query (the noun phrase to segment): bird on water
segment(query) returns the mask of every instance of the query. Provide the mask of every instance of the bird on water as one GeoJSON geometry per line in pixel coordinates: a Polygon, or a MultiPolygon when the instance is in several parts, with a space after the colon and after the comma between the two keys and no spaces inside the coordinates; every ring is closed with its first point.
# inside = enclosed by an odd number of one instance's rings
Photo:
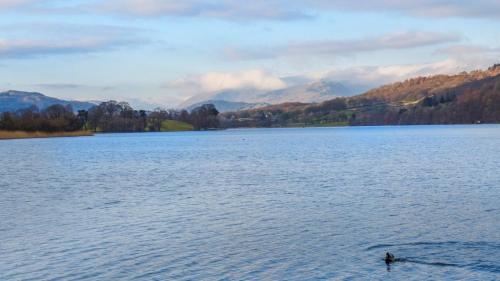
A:
{"type": "Polygon", "coordinates": [[[386,252],[385,259],[384,259],[386,264],[388,264],[388,265],[395,262],[396,261],[395,256],[391,253],[390,252],[386,252]]]}

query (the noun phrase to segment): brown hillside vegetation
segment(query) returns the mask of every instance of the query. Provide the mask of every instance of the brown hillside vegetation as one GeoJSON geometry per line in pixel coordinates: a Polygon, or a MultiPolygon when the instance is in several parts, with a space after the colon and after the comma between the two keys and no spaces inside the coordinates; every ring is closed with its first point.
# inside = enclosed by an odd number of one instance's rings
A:
{"type": "Polygon", "coordinates": [[[438,75],[427,77],[419,77],[410,79],[405,81],[383,86],[369,91],[361,96],[362,97],[370,99],[375,99],[388,102],[394,102],[415,101],[431,95],[441,93],[447,89],[457,88],[458,87],[473,82],[500,75],[500,65],[494,65],[494,66],[485,71],[478,70],[469,72],[465,72],[455,75],[438,75]]]}
{"type": "Polygon", "coordinates": [[[495,65],[487,70],[466,72],[455,75],[439,75],[427,77],[419,77],[373,89],[364,94],[352,97],[334,99],[317,104],[311,104],[291,103],[223,114],[221,120],[223,127],[260,127],[289,126],[290,124],[305,125],[341,124],[358,125],[386,125],[409,124],[459,124],[482,123],[500,123],[500,65],[495,65]]]}

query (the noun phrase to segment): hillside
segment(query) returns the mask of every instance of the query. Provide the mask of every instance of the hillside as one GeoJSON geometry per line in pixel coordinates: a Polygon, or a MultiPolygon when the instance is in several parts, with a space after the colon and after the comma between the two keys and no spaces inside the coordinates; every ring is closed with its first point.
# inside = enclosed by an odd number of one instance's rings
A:
{"type": "Polygon", "coordinates": [[[486,70],[480,71],[465,72],[455,75],[439,75],[428,77],[420,77],[380,87],[357,96],[332,99],[318,104],[286,104],[270,106],[257,109],[227,113],[222,116],[222,124],[227,127],[280,126],[298,125],[302,126],[332,124],[367,125],[426,124],[459,124],[482,123],[500,123],[500,65],[496,65],[486,70]]]}
{"type": "Polygon", "coordinates": [[[40,93],[32,92],[26,92],[10,90],[5,92],[0,92],[0,112],[15,111],[33,106],[43,109],[49,106],[56,104],[67,105],[71,105],[75,111],[83,109],[87,110],[96,104],[86,102],[63,100],[46,96],[40,93]]]}
{"type": "Polygon", "coordinates": [[[374,99],[387,102],[409,102],[416,101],[425,97],[432,95],[440,94],[448,89],[453,89],[472,82],[495,76],[500,74],[500,65],[495,65],[484,71],[478,70],[470,72],[465,72],[455,75],[437,75],[429,77],[419,77],[400,82],[387,85],[371,90],[362,95],[363,98],[374,99]]]}

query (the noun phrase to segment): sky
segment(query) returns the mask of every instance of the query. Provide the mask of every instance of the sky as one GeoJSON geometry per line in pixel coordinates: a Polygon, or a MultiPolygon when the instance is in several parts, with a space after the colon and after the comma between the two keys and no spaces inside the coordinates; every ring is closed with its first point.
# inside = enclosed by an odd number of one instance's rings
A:
{"type": "Polygon", "coordinates": [[[221,90],[247,88],[271,90],[322,79],[340,81],[346,84],[376,86],[416,76],[444,73],[448,74],[487,67],[500,61],[500,0],[423,0],[419,1],[373,0],[369,1],[341,0],[181,0],[0,0],[0,90],[10,89],[40,92],[53,97],[80,100],[113,100],[127,101],[136,106],[146,108],[160,106],[168,108],[175,107],[193,95],[221,90]]]}

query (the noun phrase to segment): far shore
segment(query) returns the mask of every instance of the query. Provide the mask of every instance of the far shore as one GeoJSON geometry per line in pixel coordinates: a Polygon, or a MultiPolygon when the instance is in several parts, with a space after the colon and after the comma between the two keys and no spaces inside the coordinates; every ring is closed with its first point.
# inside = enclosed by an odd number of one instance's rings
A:
{"type": "Polygon", "coordinates": [[[92,136],[94,132],[86,131],[63,132],[43,132],[37,131],[33,132],[23,131],[0,131],[0,140],[24,139],[37,138],[43,138],[66,137],[71,137],[92,136]]]}

